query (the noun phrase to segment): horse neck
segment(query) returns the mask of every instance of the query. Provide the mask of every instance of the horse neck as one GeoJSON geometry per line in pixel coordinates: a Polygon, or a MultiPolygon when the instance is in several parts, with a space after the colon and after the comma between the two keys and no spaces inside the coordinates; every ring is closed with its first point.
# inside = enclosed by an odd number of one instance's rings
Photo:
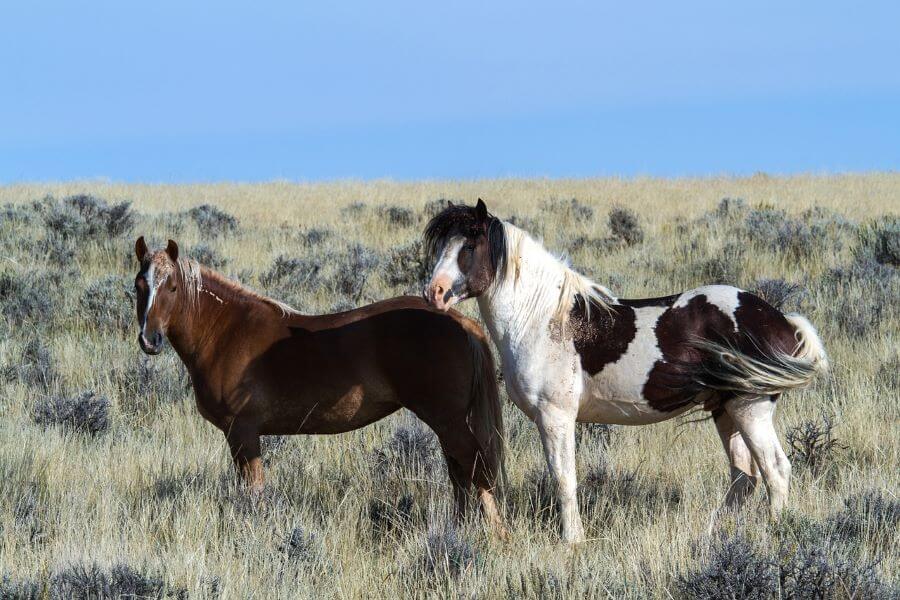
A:
{"type": "Polygon", "coordinates": [[[498,272],[488,290],[478,298],[480,311],[496,343],[507,348],[515,347],[529,336],[541,332],[547,332],[550,319],[554,316],[565,276],[565,268],[557,259],[531,239],[525,238],[514,248],[510,248],[506,268],[498,272]]]}
{"type": "Polygon", "coordinates": [[[182,285],[182,296],[179,300],[176,316],[170,320],[167,336],[172,346],[188,367],[193,367],[203,360],[205,354],[215,354],[216,344],[234,318],[236,312],[240,310],[238,304],[227,298],[224,290],[212,278],[204,278],[195,298],[192,300],[186,296],[192,292],[182,285]]]}

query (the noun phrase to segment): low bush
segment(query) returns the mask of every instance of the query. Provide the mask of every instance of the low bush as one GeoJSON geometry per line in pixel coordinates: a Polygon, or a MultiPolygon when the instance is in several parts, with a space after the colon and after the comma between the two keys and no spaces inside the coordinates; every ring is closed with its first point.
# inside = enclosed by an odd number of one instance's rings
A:
{"type": "Polygon", "coordinates": [[[195,260],[202,265],[215,270],[222,270],[228,263],[228,259],[223,256],[214,247],[201,243],[188,249],[184,254],[195,260]]]}
{"type": "Polygon", "coordinates": [[[826,524],[839,541],[854,542],[864,540],[881,549],[885,549],[900,529],[900,500],[890,497],[881,491],[869,490],[845,498],[843,508],[831,516],[826,524]]]}
{"type": "Polygon", "coordinates": [[[750,291],[758,296],[775,308],[779,310],[783,310],[788,306],[796,302],[804,293],[804,288],[800,285],[788,282],[782,279],[760,279],[752,286],[750,291]]]}
{"type": "Polygon", "coordinates": [[[294,287],[306,285],[314,285],[319,281],[318,277],[321,269],[318,261],[308,258],[296,258],[280,255],[273,262],[271,268],[259,277],[260,282],[267,290],[288,287],[294,287]]]}
{"type": "Polygon", "coordinates": [[[318,544],[316,536],[312,533],[296,525],[287,534],[284,541],[279,548],[286,558],[292,561],[299,562],[314,562],[318,555],[318,544]]]}
{"type": "Polygon", "coordinates": [[[738,285],[743,275],[746,262],[745,257],[745,250],[742,245],[735,243],[727,243],[722,249],[713,256],[690,264],[688,268],[688,273],[691,279],[701,284],[721,284],[738,285]]]}
{"type": "Polygon", "coordinates": [[[739,534],[732,537],[721,537],[714,542],[708,556],[697,571],[679,576],[675,581],[680,597],[699,600],[770,599],[805,600],[811,598],[865,598],[869,599],[894,598],[898,592],[879,578],[873,563],[856,562],[840,554],[823,539],[796,545],[782,542],[770,553],[758,548],[739,534]]]}
{"type": "Polygon", "coordinates": [[[608,510],[612,507],[631,507],[643,510],[653,507],[673,506],[681,503],[682,493],[678,487],[663,485],[655,479],[646,478],[634,472],[612,469],[602,460],[589,469],[579,486],[580,503],[588,514],[601,509],[608,510]]]}
{"type": "Polygon", "coordinates": [[[341,209],[341,214],[346,217],[351,218],[359,218],[365,213],[369,206],[365,202],[359,201],[355,201],[342,208],[341,209]]]}
{"type": "Polygon", "coordinates": [[[45,596],[44,591],[44,586],[35,581],[26,579],[14,579],[4,574],[0,579],[0,599],[5,600],[40,600],[45,596]]]}
{"type": "MultiPolygon", "coordinates": [[[[782,549],[781,558],[778,564],[779,576],[780,597],[799,600],[814,598],[863,598],[872,599],[893,597],[890,588],[881,581],[876,572],[873,564],[857,564],[844,557],[836,556],[824,545],[801,546],[793,551],[782,549]]],[[[772,597],[779,597],[773,590],[772,597]]]]}
{"type": "Polygon", "coordinates": [[[818,420],[804,420],[799,424],[788,429],[785,437],[787,442],[789,458],[794,468],[808,469],[815,476],[820,475],[833,466],[835,461],[835,455],[840,449],[845,448],[837,439],[834,434],[835,425],[830,415],[822,414],[818,420]]]}
{"type": "Polygon", "coordinates": [[[854,256],[858,262],[873,261],[880,264],[892,267],[900,267],[900,217],[894,216],[889,216],[880,221],[874,221],[860,228],[857,237],[857,243],[853,250],[854,256]]]}
{"type": "Polygon", "coordinates": [[[49,581],[48,590],[50,599],[70,599],[145,598],[163,598],[167,591],[172,591],[174,595],[185,595],[187,591],[168,590],[164,582],[160,577],[139,571],[125,564],[117,564],[106,570],[95,564],[85,564],[77,563],[53,572],[49,581]]]}
{"type": "Polygon", "coordinates": [[[451,202],[452,201],[442,198],[430,200],[426,203],[423,211],[426,218],[431,219],[445,209],[450,206],[451,202]]]}
{"type": "Polygon", "coordinates": [[[0,313],[12,323],[17,323],[27,320],[45,320],[52,314],[53,306],[50,290],[50,280],[34,272],[20,274],[7,272],[0,274],[0,313]]]}
{"type": "Polygon", "coordinates": [[[35,407],[33,413],[33,419],[37,424],[58,426],[93,436],[106,432],[110,428],[109,413],[110,405],[108,399],[93,392],[89,391],[74,397],[52,397],[38,403],[35,407]]]}
{"type": "Polygon", "coordinates": [[[588,222],[592,220],[594,216],[594,209],[586,205],[574,198],[569,200],[553,199],[546,202],[541,206],[541,211],[559,216],[564,220],[570,222],[579,223],[588,222]]]}
{"type": "Polygon", "coordinates": [[[462,574],[474,568],[477,556],[474,547],[462,537],[458,529],[454,526],[448,523],[433,528],[428,532],[424,541],[423,555],[421,561],[421,567],[426,574],[431,576],[457,578],[462,574]]]}
{"type": "Polygon", "coordinates": [[[361,300],[368,281],[371,276],[381,264],[382,258],[378,252],[360,244],[351,244],[346,250],[328,257],[327,262],[334,265],[335,269],[327,282],[334,291],[339,295],[341,300],[345,300],[355,305],[361,300]]]}
{"type": "Polygon", "coordinates": [[[411,227],[417,222],[416,215],[413,210],[404,207],[396,206],[382,206],[377,209],[378,215],[383,219],[390,224],[402,227],[411,227]]]}
{"type": "Polygon", "coordinates": [[[22,347],[19,362],[8,365],[3,369],[8,380],[16,378],[28,385],[39,387],[45,392],[49,391],[57,381],[58,376],[52,354],[49,348],[43,343],[39,337],[32,337],[22,347]]]}
{"type": "Polygon", "coordinates": [[[135,216],[129,201],[111,205],[101,199],[88,195],[67,196],[61,202],[49,196],[35,206],[42,216],[48,237],[81,242],[92,240],[103,243],[108,239],[123,236],[131,232],[135,222],[135,216]]]}
{"type": "Polygon", "coordinates": [[[417,421],[399,425],[383,448],[377,451],[374,456],[374,465],[377,472],[384,476],[396,476],[413,473],[421,474],[422,478],[432,475],[442,468],[438,442],[434,433],[424,425],[417,421]]]}
{"type": "Polygon", "coordinates": [[[421,241],[417,239],[403,246],[398,247],[391,250],[385,263],[384,276],[386,283],[393,287],[400,287],[406,293],[420,294],[423,287],[430,275],[430,271],[424,260],[421,241]]]}
{"type": "Polygon", "coordinates": [[[321,228],[310,228],[297,233],[298,242],[305,248],[315,248],[334,238],[335,234],[331,229],[321,228]]]}
{"type": "Polygon", "coordinates": [[[608,223],[612,236],[623,241],[625,245],[630,246],[643,242],[644,238],[644,233],[639,223],[637,215],[629,209],[624,207],[615,207],[608,213],[608,223]]]}
{"type": "Polygon", "coordinates": [[[206,204],[190,208],[185,214],[192,219],[200,232],[202,236],[216,236],[224,234],[234,233],[239,230],[239,222],[236,218],[223,210],[215,206],[206,204]]]}
{"type": "Polygon", "coordinates": [[[93,282],[86,289],[81,297],[80,311],[87,322],[91,325],[122,332],[136,326],[136,319],[134,311],[134,295],[129,286],[125,284],[122,277],[116,276],[109,276],[93,282]]]}
{"type": "Polygon", "coordinates": [[[385,535],[395,531],[407,530],[416,517],[422,517],[421,511],[416,511],[416,505],[413,495],[409,493],[403,493],[396,497],[376,497],[371,499],[368,505],[367,516],[372,526],[373,532],[377,535],[385,535]]]}
{"type": "Polygon", "coordinates": [[[679,576],[676,581],[676,588],[684,598],[699,600],[764,600],[772,597],[779,584],[777,568],[773,560],[762,553],[742,536],[738,535],[730,538],[722,538],[715,543],[705,561],[697,571],[679,576]]]}

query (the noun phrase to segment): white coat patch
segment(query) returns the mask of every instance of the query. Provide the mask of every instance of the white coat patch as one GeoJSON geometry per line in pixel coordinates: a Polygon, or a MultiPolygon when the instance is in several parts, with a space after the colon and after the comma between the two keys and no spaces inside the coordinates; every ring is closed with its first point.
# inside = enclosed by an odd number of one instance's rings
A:
{"type": "Polygon", "coordinates": [[[682,308],[687,306],[691,299],[698,296],[705,296],[707,302],[715,306],[733,322],[734,330],[738,332],[738,325],[735,314],[736,310],[740,305],[739,294],[742,290],[733,286],[719,285],[711,285],[697,288],[683,293],[673,305],[673,308],[682,308]]]}
{"type": "Polygon", "coordinates": [[[629,344],[625,352],[616,362],[608,364],[592,378],[586,378],[587,393],[583,399],[578,416],[579,420],[586,421],[627,424],[640,424],[658,421],[672,416],[652,409],[643,395],[643,389],[655,364],[664,359],[656,337],[655,327],[659,318],[668,308],[664,306],[635,307],[635,337],[629,344]]]}

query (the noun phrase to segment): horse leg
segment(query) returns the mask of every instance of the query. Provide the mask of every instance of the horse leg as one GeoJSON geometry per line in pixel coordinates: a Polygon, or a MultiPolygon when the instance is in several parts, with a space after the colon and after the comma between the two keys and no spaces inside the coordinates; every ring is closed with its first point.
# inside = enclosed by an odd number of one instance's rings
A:
{"type": "Polygon", "coordinates": [[[733,419],[726,410],[722,409],[714,414],[714,421],[720,438],[730,463],[730,483],[725,502],[729,508],[740,508],[755,489],[757,482],[756,473],[757,469],[750,451],[734,423],[733,419]]]}
{"type": "Polygon", "coordinates": [[[725,405],[726,409],[744,440],[761,472],[768,491],[770,514],[776,520],[786,504],[788,494],[791,471],[791,465],[781,446],[776,433],[773,421],[776,403],[768,397],[753,397],[749,398],[738,398],[728,401],[725,405]]]}
{"type": "Polygon", "coordinates": [[[575,416],[555,409],[545,410],[538,415],[537,422],[547,463],[553,480],[556,485],[562,523],[562,537],[565,542],[574,543],[583,541],[584,533],[578,506],[575,451],[575,416]]]}
{"type": "Polygon", "coordinates": [[[461,520],[468,510],[470,489],[473,484],[476,486],[481,510],[490,527],[503,539],[507,539],[507,533],[502,521],[493,493],[491,484],[492,478],[478,458],[478,445],[463,418],[455,427],[445,427],[437,432],[443,449],[456,500],[457,518],[461,520]]]}
{"type": "Polygon", "coordinates": [[[261,458],[260,439],[258,434],[254,429],[234,422],[226,433],[226,437],[234,462],[235,467],[238,475],[254,494],[262,492],[264,485],[264,472],[261,458]]]}
{"type": "Polygon", "coordinates": [[[469,508],[469,491],[471,484],[471,479],[469,475],[453,457],[444,449],[444,455],[453,491],[456,518],[459,523],[465,518],[469,508]]]}

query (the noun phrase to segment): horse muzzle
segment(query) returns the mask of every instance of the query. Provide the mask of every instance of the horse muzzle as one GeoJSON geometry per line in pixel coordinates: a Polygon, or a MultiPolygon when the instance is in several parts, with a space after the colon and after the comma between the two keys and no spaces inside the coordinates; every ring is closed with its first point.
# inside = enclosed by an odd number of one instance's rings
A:
{"type": "Polygon", "coordinates": [[[163,337],[160,332],[156,332],[148,339],[142,331],[138,337],[138,342],[140,347],[143,352],[149,355],[156,355],[161,352],[163,343],[163,337]]]}
{"type": "Polygon", "coordinates": [[[449,281],[438,280],[431,281],[426,287],[423,294],[426,301],[439,310],[446,311],[452,306],[465,298],[465,294],[459,293],[449,281]]]}

